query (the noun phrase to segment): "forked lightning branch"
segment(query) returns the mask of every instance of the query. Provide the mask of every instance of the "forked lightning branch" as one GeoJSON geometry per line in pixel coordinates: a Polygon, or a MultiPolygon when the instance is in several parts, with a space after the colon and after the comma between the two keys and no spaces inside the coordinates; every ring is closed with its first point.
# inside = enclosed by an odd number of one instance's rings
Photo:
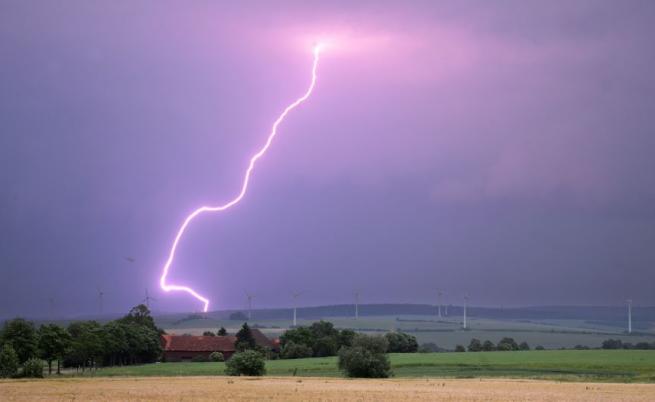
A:
{"type": "Polygon", "coordinates": [[[250,179],[256,163],[269,149],[277,133],[279,126],[290,112],[309,98],[313,91],[316,83],[317,75],[317,68],[322,45],[320,44],[313,47],[313,61],[310,84],[306,92],[292,103],[288,105],[274,122],[270,132],[265,143],[261,149],[251,157],[249,164],[246,170],[240,191],[235,198],[223,205],[213,206],[202,206],[196,209],[186,217],[177,232],[169,252],[168,257],[164,265],[160,279],[160,286],[165,292],[176,291],[185,292],[191,295],[204,304],[203,309],[204,313],[208,311],[210,300],[187,285],[168,283],[167,280],[171,267],[173,264],[178,246],[186,230],[192,221],[201,214],[207,213],[224,211],[239,203],[245,195],[248,189],[250,179]]]}

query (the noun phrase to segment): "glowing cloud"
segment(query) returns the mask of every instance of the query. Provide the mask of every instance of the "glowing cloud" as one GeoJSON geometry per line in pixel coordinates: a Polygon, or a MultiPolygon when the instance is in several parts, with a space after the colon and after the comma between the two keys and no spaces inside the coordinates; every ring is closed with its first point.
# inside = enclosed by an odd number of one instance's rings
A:
{"type": "Polygon", "coordinates": [[[317,76],[316,72],[319,60],[319,55],[324,45],[320,43],[313,47],[313,62],[311,74],[311,82],[306,92],[292,103],[288,105],[274,122],[272,126],[271,130],[263,147],[251,157],[248,167],[246,170],[240,191],[235,198],[223,205],[215,206],[203,206],[198,208],[187,216],[178,230],[171,247],[160,278],[160,286],[165,292],[176,291],[186,292],[191,295],[204,304],[203,311],[207,312],[210,301],[190,287],[181,285],[167,283],[167,277],[174,259],[178,245],[185,231],[193,219],[199,215],[206,212],[218,212],[226,210],[240,202],[245,195],[247,191],[251,175],[257,161],[266,153],[277,133],[278,127],[292,110],[308,99],[315,87],[317,76]]]}

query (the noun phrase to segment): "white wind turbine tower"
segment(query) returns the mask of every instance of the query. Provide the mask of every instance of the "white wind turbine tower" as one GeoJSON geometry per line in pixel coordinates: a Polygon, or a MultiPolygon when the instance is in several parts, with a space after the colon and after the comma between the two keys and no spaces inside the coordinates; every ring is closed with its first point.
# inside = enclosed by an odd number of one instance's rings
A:
{"type": "Polygon", "coordinates": [[[441,318],[442,318],[442,297],[443,293],[441,290],[437,290],[438,302],[438,317],[441,318]]]}
{"type": "Polygon", "coordinates": [[[463,328],[466,329],[467,329],[467,309],[469,298],[468,294],[465,294],[464,298],[463,315],[463,328]]]}
{"type": "Polygon", "coordinates": [[[293,303],[293,327],[296,327],[297,325],[297,301],[298,297],[303,293],[301,292],[294,292],[296,293],[292,293],[293,303]]]}
{"type": "Polygon", "coordinates": [[[360,291],[358,290],[354,292],[355,300],[355,320],[358,320],[358,315],[359,301],[360,291]]]}
{"type": "Polygon", "coordinates": [[[146,287],[145,292],[145,297],[142,301],[143,305],[144,303],[149,310],[150,308],[150,302],[153,301],[157,301],[156,299],[149,296],[148,290],[146,287]]]}
{"type": "Polygon", "coordinates": [[[631,318],[632,310],[632,300],[630,299],[627,300],[628,314],[628,334],[631,334],[632,330],[632,316],[631,318]]]}
{"type": "Polygon", "coordinates": [[[104,293],[100,288],[99,286],[96,287],[97,293],[97,298],[98,308],[99,314],[103,314],[104,308],[104,303],[103,299],[104,297],[104,293]]]}
{"type": "Polygon", "coordinates": [[[244,292],[246,296],[248,304],[248,321],[251,321],[252,317],[252,300],[254,297],[254,295],[250,294],[246,291],[244,289],[244,292]]]}

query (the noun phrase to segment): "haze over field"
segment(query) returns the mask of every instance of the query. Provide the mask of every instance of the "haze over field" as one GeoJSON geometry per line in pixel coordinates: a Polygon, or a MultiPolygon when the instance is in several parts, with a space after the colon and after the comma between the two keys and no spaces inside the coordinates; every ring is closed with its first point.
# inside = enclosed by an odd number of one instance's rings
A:
{"type": "Polygon", "coordinates": [[[184,237],[171,276],[209,296],[215,309],[244,308],[244,289],[254,294],[256,307],[291,306],[291,292],[303,290],[302,305],[350,303],[355,289],[361,290],[363,302],[436,303],[436,288],[446,291],[444,303],[460,304],[468,291],[473,305],[619,305],[630,297],[639,305],[655,305],[655,83],[654,2],[637,0],[625,3],[612,1],[401,2],[249,3],[68,1],[64,2],[2,1],[0,8],[0,317],[47,314],[51,297],[58,314],[97,313],[97,286],[104,290],[104,312],[124,312],[142,300],[147,286],[159,311],[198,311],[198,302],[184,294],[162,294],[158,289],[160,270],[180,221],[197,206],[233,199],[249,157],[258,148],[281,109],[306,90],[314,40],[331,39],[322,57],[315,94],[280,127],[280,135],[254,173],[249,193],[235,210],[199,219],[184,237]]]}

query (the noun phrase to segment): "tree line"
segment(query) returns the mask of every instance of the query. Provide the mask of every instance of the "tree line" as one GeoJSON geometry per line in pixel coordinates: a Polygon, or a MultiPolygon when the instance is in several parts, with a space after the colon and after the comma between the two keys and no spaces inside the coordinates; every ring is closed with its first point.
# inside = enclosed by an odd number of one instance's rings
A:
{"type": "Polygon", "coordinates": [[[157,361],[161,354],[160,336],[164,331],[157,328],[147,306],[141,304],[131,309],[127,315],[119,319],[108,322],[104,325],[92,320],[71,322],[66,328],[55,324],[45,324],[36,328],[33,322],[18,318],[5,322],[0,334],[0,377],[31,376],[42,376],[43,369],[42,361],[47,361],[48,373],[52,375],[52,363],[57,361],[56,372],[60,374],[62,366],[75,368],[84,370],[101,366],[124,365],[148,363],[157,361]]]}
{"type": "MultiPolygon", "coordinates": [[[[339,330],[330,322],[322,320],[313,323],[309,326],[301,326],[285,331],[280,337],[280,343],[281,347],[280,358],[287,359],[315,357],[337,356],[341,348],[352,346],[356,335],[355,331],[348,329],[339,330]]],[[[386,341],[384,353],[408,353],[417,352],[419,347],[415,336],[400,332],[390,332],[384,335],[386,341]]]]}

